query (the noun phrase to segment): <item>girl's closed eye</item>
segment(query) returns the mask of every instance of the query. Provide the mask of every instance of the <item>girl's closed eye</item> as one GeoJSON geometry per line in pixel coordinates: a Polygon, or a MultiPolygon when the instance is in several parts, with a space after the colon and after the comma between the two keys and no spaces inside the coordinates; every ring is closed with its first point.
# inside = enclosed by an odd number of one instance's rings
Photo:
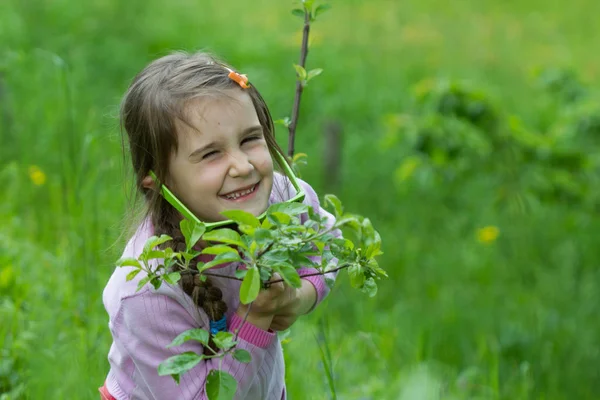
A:
{"type": "Polygon", "coordinates": [[[212,151],[208,152],[202,156],[202,160],[205,160],[217,155],[218,153],[217,149],[212,151]]]}
{"type": "Polygon", "coordinates": [[[256,134],[258,135],[253,135],[243,139],[242,142],[242,144],[250,143],[251,142],[262,139],[264,137],[261,135],[256,134]]]}

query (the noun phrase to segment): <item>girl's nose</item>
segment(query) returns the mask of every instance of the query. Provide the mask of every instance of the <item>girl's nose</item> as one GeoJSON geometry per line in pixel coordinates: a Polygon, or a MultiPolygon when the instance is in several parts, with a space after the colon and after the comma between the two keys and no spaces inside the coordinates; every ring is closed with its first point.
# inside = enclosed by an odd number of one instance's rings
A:
{"type": "Polygon", "coordinates": [[[229,155],[231,162],[229,170],[229,175],[232,177],[241,177],[245,176],[249,174],[254,170],[254,166],[250,161],[248,156],[244,153],[240,151],[229,155]]]}

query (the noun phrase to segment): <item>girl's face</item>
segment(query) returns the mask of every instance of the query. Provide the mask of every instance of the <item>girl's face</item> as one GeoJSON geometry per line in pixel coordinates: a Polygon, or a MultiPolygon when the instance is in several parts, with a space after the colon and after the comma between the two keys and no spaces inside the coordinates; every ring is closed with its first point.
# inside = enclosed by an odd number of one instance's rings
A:
{"type": "Polygon", "coordinates": [[[241,90],[235,89],[228,91],[224,97],[208,97],[191,100],[188,105],[187,121],[191,126],[181,121],[177,121],[178,149],[170,155],[167,185],[184,204],[202,221],[213,222],[226,219],[220,212],[233,209],[244,210],[257,216],[266,210],[273,183],[273,163],[263,135],[263,130],[249,95],[241,90]]]}

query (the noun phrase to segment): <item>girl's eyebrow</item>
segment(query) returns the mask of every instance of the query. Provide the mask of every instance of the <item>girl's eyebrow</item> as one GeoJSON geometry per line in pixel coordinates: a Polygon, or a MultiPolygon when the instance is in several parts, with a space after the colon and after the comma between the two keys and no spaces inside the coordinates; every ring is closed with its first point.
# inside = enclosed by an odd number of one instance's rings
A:
{"type": "MultiPolygon", "coordinates": [[[[262,132],[263,128],[261,125],[255,125],[242,130],[238,137],[242,137],[248,135],[248,134],[260,131],[262,132]]],[[[205,151],[207,149],[215,145],[217,143],[213,141],[193,151],[188,157],[188,159],[192,159],[193,157],[198,155],[205,151]]]]}

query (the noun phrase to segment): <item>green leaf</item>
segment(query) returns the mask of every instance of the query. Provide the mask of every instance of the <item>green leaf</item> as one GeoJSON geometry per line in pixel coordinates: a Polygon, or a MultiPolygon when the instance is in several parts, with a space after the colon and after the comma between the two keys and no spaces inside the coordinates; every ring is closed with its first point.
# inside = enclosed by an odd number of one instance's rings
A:
{"type": "Polygon", "coordinates": [[[268,212],[269,213],[279,212],[284,213],[290,215],[296,215],[304,213],[308,211],[309,206],[305,204],[301,203],[276,203],[269,207],[268,212]]]}
{"type": "Polygon", "coordinates": [[[165,251],[159,250],[151,250],[145,254],[145,260],[158,259],[166,258],[165,257],[165,251]]]}
{"type": "Polygon", "coordinates": [[[245,276],[247,272],[247,270],[245,269],[237,269],[234,274],[235,277],[238,278],[243,279],[245,276]]]}
{"type": "Polygon", "coordinates": [[[260,227],[260,221],[252,214],[242,210],[228,210],[220,213],[229,219],[230,219],[241,225],[248,225],[252,227],[256,228],[260,227]]]}
{"type": "Polygon", "coordinates": [[[331,194],[327,194],[324,198],[326,203],[327,204],[331,205],[333,207],[336,218],[342,216],[343,212],[343,207],[341,202],[335,195],[331,194]]]}
{"type": "Polygon", "coordinates": [[[128,266],[141,268],[141,265],[139,261],[135,258],[131,257],[124,257],[119,259],[115,264],[119,267],[124,267],[128,266]]]}
{"type": "Polygon", "coordinates": [[[365,277],[362,270],[361,266],[358,264],[352,264],[348,269],[348,274],[349,272],[351,286],[355,288],[359,288],[359,289],[363,287],[365,281],[365,277]]]}
{"type": "Polygon", "coordinates": [[[160,287],[162,283],[161,279],[157,276],[153,276],[150,281],[150,282],[157,291],[160,287]]]}
{"type": "Polygon", "coordinates": [[[144,246],[143,252],[147,254],[148,253],[157,246],[173,239],[171,237],[167,235],[161,235],[160,237],[154,236],[150,236],[152,237],[148,238],[144,246]]]}
{"type": "Polygon", "coordinates": [[[181,278],[181,276],[179,272],[172,272],[163,276],[164,281],[172,285],[176,285],[179,281],[181,278]]]}
{"type": "Polygon", "coordinates": [[[261,256],[260,261],[268,265],[278,263],[284,262],[288,261],[290,257],[288,249],[282,248],[276,248],[265,253],[261,256]]]}
{"type": "Polygon", "coordinates": [[[236,262],[241,260],[240,256],[237,252],[233,253],[228,252],[217,255],[212,261],[206,263],[201,267],[199,269],[200,272],[216,266],[232,262],[236,262]]]}
{"type": "Polygon", "coordinates": [[[216,245],[214,246],[208,247],[202,250],[201,254],[206,254],[217,255],[227,253],[233,253],[238,254],[238,251],[235,249],[226,245],[216,245]]]}
{"type": "Polygon", "coordinates": [[[244,304],[248,304],[255,300],[258,295],[260,289],[261,283],[259,271],[256,266],[253,266],[248,269],[240,288],[240,301],[244,304]]]}
{"type": "Polygon", "coordinates": [[[181,231],[184,236],[186,243],[186,248],[188,252],[193,248],[200,239],[204,233],[206,229],[205,225],[196,223],[195,221],[191,221],[184,218],[180,223],[180,227],[181,231]]]}
{"type": "Polygon", "coordinates": [[[315,0],[302,0],[302,4],[303,3],[305,8],[307,11],[311,11],[313,5],[315,0]]]}
{"type": "Polygon", "coordinates": [[[277,270],[278,269],[282,277],[287,284],[295,288],[299,288],[302,286],[301,279],[297,271],[291,264],[287,263],[283,263],[277,266],[277,270]]]}
{"type": "Polygon", "coordinates": [[[256,228],[254,235],[254,239],[258,245],[263,245],[269,242],[273,239],[273,231],[261,228],[257,229],[256,228]]]}
{"type": "Polygon", "coordinates": [[[227,228],[222,228],[211,231],[204,234],[203,239],[207,241],[223,243],[233,245],[244,248],[246,248],[245,244],[241,240],[239,233],[231,229],[227,228]]]}
{"type": "Polygon", "coordinates": [[[274,219],[273,223],[274,222],[277,224],[282,224],[286,225],[290,223],[291,219],[291,216],[283,212],[282,212],[274,211],[276,212],[272,212],[268,215],[274,219]]]}
{"type": "Polygon", "coordinates": [[[211,370],[206,381],[206,393],[209,400],[231,400],[234,398],[237,387],[237,381],[231,375],[226,372],[218,370],[211,370]]]}
{"type": "Polygon", "coordinates": [[[272,228],[274,224],[267,218],[265,218],[262,222],[261,227],[264,229],[268,229],[272,228]]]}
{"type": "Polygon", "coordinates": [[[376,295],[377,291],[377,285],[373,278],[369,278],[364,282],[364,286],[361,289],[362,292],[366,294],[370,297],[374,297],[376,295]]]}
{"type": "Polygon", "coordinates": [[[171,357],[161,363],[158,367],[158,373],[160,376],[171,375],[176,375],[178,376],[173,378],[179,383],[179,375],[191,369],[204,359],[204,355],[199,355],[193,352],[186,352],[171,357]]]}
{"type": "Polygon", "coordinates": [[[292,12],[293,15],[303,18],[305,14],[303,10],[299,9],[293,9],[292,12]]]}
{"type": "Polygon", "coordinates": [[[146,283],[150,281],[151,277],[150,276],[146,276],[138,282],[138,285],[136,291],[139,291],[146,283]]]}
{"type": "Polygon", "coordinates": [[[290,117],[284,117],[286,118],[275,120],[274,122],[275,124],[279,124],[284,126],[287,128],[291,125],[291,121],[290,117]]]}
{"type": "Polygon", "coordinates": [[[233,354],[233,357],[240,362],[245,363],[249,363],[251,360],[251,356],[249,352],[243,349],[236,349],[233,354]]]}
{"type": "Polygon", "coordinates": [[[174,346],[178,346],[189,340],[194,340],[199,342],[206,346],[209,342],[209,334],[206,330],[197,328],[199,329],[191,329],[184,332],[178,335],[170,344],[165,347],[169,348],[174,346]]]}
{"type": "Polygon", "coordinates": [[[318,15],[323,13],[331,8],[331,5],[329,4],[322,4],[318,6],[317,7],[314,13],[316,18],[318,15]]]}
{"type": "Polygon", "coordinates": [[[297,64],[294,64],[294,67],[298,76],[299,79],[303,81],[306,80],[307,76],[307,71],[301,66],[297,64]]]}
{"type": "Polygon", "coordinates": [[[323,69],[319,68],[315,69],[314,69],[308,72],[307,77],[307,82],[319,75],[323,72],[323,69]]]}
{"type": "Polygon", "coordinates": [[[185,262],[189,262],[201,254],[201,252],[193,251],[195,252],[187,252],[177,253],[179,254],[187,261],[185,262]]]}
{"type": "Polygon", "coordinates": [[[223,350],[227,350],[234,346],[235,345],[234,336],[231,332],[225,332],[221,331],[214,335],[213,334],[213,339],[215,344],[218,348],[223,350]]]}
{"type": "Polygon", "coordinates": [[[130,281],[131,280],[140,272],[141,272],[141,269],[135,269],[128,273],[126,277],[126,281],[130,281]]]}

